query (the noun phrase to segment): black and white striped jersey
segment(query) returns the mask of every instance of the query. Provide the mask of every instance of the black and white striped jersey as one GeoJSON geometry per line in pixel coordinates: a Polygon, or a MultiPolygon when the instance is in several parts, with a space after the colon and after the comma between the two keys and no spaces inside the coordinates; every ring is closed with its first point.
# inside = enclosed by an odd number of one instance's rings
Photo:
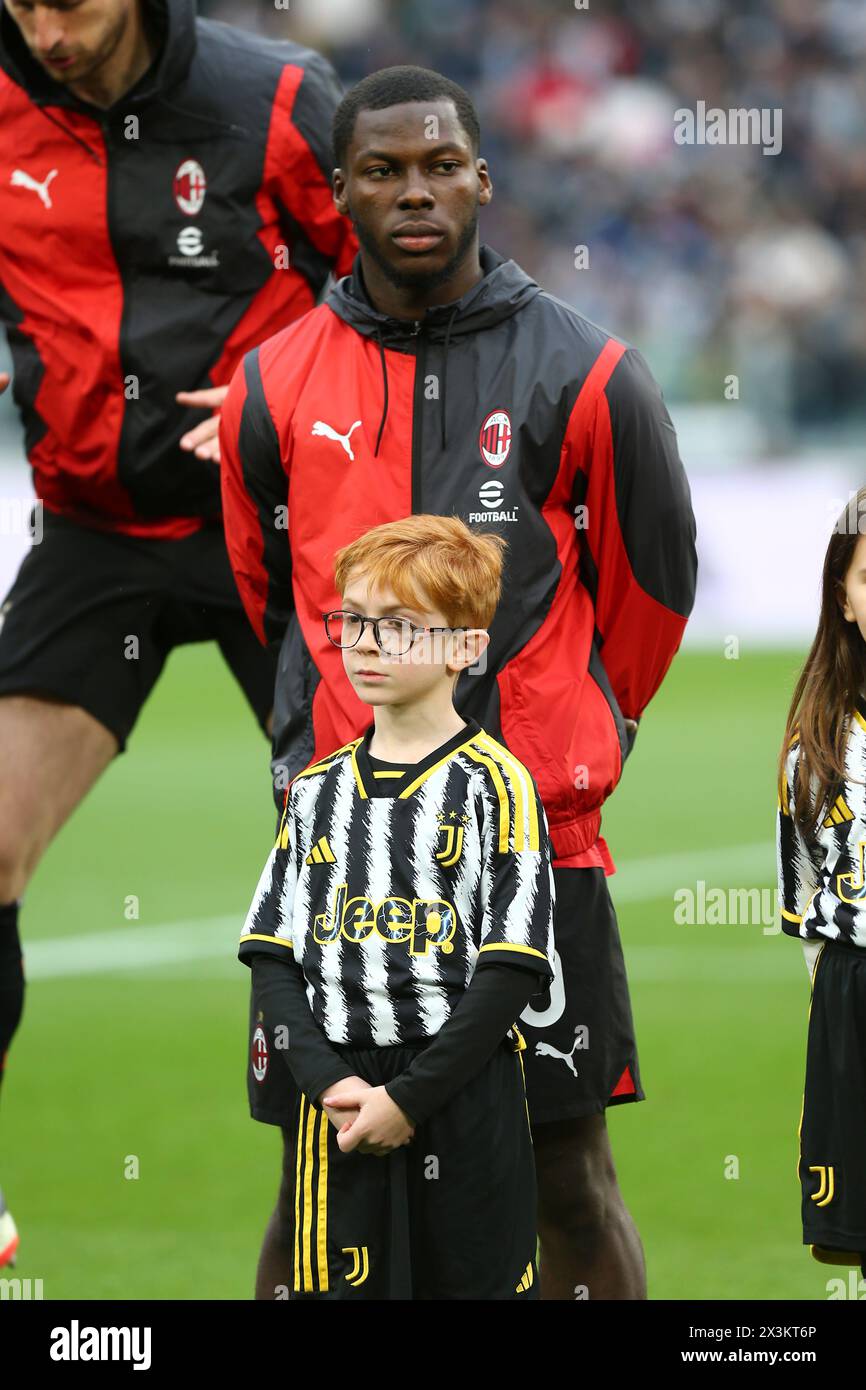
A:
{"type": "Polygon", "coordinates": [[[472,718],[464,729],[416,764],[382,776],[368,758],[373,729],[304,770],[290,783],[277,841],[264,868],[244,926],[238,953],[242,960],[261,952],[282,956],[290,950],[304,973],[311,1011],[332,1042],[361,1048],[423,1042],[438,1033],[463,995],[477,966],[486,960],[507,961],[551,980],[553,973],[553,927],[554,885],[547,818],[531,773],[472,718]]]}
{"type": "Polygon", "coordinates": [[[795,734],[788,750],[784,783],[779,785],[777,801],[777,867],[782,927],[787,934],[808,939],[823,938],[842,939],[856,946],[866,947],[866,884],[864,880],[864,852],[866,848],[866,702],[860,696],[851,717],[845,755],[845,778],[839,795],[819,826],[817,847],[808,846],[793,815],[794,799],[800,776],[800,742],[795,734]]]}

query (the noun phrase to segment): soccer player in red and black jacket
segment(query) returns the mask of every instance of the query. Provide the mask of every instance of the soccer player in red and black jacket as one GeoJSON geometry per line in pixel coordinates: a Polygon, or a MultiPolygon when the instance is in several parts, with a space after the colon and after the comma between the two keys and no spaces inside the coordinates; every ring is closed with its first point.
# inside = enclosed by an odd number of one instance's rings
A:
{"type": "MultiPolygon", "coordinates": [[[[454,705],[464,718],[473,717],[533,772],[548,816],[555,856],[557,975],[549,991],[522,1015],[527,1038],[527,1087],[537,1149],[544,1296],[573,1298],[578,1284],[593,1298],[646,1296],[641,1243],[616,1184],[604,1122],[607,1105],[643,1099],[619,932],[604,874],[614,869],[600,835],[601,807],[620,779],[637,724],[678,649],[696,589],[695,529],[687,481],[662,395],[640,353],[543,291],[517,264],[478,244],[478,212],[493,194],[474,109],[462,88],[421,68],[395,68],[371,75],[345,96],[334,119],[335,204],[351,216],[362,248],[351,273],[330,291],[325,303],[248,355],[233,378],[220,425],[224,509],[229,553],[247,612],[262,642],[283,644],[275,707],[275,759],[282,786],[315,759],[361,734],[370,721],[324,631],[321,614],[340,606],[331,581],[334,550],[381,522],[421,511],[455,515],[505,536],[508,545],[503,596],[492,625],[486,662],[458,678],[454,705]]],[[[279,1124],[289,1073],[278,1064],[249,1084],[253,1115],[279,1124]]],[[[281,1201],[270,1227],[290,1239],[291,1215],[281,1201]]],[[[284,1129],[287,1169],[291,1172],[293,1136],[284,1129]]]]}
{"type": "Polygon", "coordinates": [[[215,407],[245,352],[315,305],[329,273],[348,272],[357,247],[350,224],[334,207],[330,187],[330,122],[341,93],[331,66],[316,52],[196,18],[194,0],[82,0],[77,5],[9,0],[0,12],[0,318],[8,333],[14,363],[14,387],[42,514],[42,540],[31,549],[1,610],[0,647],[0,1067],[24,1000],[17,902],[46,844],[125,742],[172,646],[216,639],[264,730],[270,727],[275,661],[251,633],[230,571],[222,529],[215,407]]]}

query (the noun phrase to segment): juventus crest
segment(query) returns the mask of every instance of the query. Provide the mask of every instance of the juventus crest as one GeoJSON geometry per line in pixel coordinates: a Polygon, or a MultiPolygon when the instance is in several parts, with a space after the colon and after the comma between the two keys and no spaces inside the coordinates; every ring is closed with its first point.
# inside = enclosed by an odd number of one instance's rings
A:
{"type": "Polygon", "coordinates": [[[443,867],[451,866],[459,859],[463,846],[464,827],[470,820],[470,815],[453,810],[447,813],[437,811],[437,819],[439,823],[439,839],[436,852],[436,858],[443,867]]]}

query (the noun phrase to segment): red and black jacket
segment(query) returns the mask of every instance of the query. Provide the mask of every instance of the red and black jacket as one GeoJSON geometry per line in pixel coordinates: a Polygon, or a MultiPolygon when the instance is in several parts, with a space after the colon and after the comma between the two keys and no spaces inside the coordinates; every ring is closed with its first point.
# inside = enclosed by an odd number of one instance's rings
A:
{"type": "Polygon", "coordinates": [[[330,271],[348,273],[357,246],[349,223],[335,211],[330,190],[330,124],[341,91],[331,66],[314,51],[196,18],[194,0],[144,0],[146,21],[160,44],[157,59],[134,87],[105,112],[77,98],[33,60],[13,19],[0,10],[0,320],[7,329],[14,362],[14,395],[21,412],[37,494],[50,509],[111,530],[154,537],[181,537],[220,514],[219,467],[180,449],[179,437],[208,414],[177,405],[174,392],[227,383],[244,353],[314,306],[330,271]]]}
{"type": "Polygon", "coordinates": [[[374,308],[366,296],[358,257],[352,274],[332,288],[323,304],[248,355],[232,380],[221,421],[223,502],[229,553],[245,607],[262,641],[284,641],[275,704],[275,754],[290,776],[363,732],[372,716],[345,676],[340,652],[327,642],[320,614],[340,604],[332,583],[335,550],[381,522],[420,512],[459,515],[471,525],[500,532],[508,542],[503,591],[482,670],[463,671],[456,684],[455,706],[463,717],[472,716],[531,770],[539,786],[558,860],[572,862],[596,843],[602,803],[618,782],[630,745],[623,717],[638,718],[659,686],[680,643],[696,588],[695,528],[688,485],[664,400],[641,354],[542,290],[513,262],[482,246],[483,278],[455,304],[433,308],[416,324],[393,319],[374,308]]]}

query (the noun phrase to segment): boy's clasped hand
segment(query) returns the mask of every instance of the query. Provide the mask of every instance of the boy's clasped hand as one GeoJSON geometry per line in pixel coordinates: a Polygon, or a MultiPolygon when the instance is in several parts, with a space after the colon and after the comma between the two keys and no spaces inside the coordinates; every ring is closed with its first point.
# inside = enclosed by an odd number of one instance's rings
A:
{"type": "Polygon", "coordinates": [[[356,1150],[361,1153],[385,1157],[397,1148],[409,1144],[416,1130],[405,1114],[388,1095],[384,1086],[372,1086],[360,1077],[355,1076],[342,1079],[323,1092],[318,1102],[337,1131],[337,1142],[342,1152],[346,1153],[356,1150]]]}

